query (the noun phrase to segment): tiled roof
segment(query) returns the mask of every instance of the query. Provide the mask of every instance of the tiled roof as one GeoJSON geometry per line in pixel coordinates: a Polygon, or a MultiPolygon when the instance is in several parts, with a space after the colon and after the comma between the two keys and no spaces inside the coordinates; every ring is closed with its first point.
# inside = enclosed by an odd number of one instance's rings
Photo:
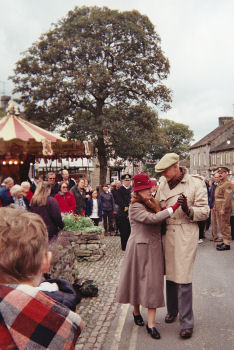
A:
{"type": "Polygon", "coordinates": [[[230,129],[231,126],[234,126],[234,120],[231,121],[223,125],[218,127],[204,137],[200,140],[190,147],[190,149],[193,149],[210,144],[219,136],[223,133],[230,129]]]}

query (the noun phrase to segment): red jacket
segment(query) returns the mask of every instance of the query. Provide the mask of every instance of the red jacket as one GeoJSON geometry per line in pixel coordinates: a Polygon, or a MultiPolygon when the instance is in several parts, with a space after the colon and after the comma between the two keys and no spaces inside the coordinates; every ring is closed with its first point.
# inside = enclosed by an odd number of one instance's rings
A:
{"type": "Polygon", "coordinates": [[[76,203],[74,195],[70,192],[69,191],[64,195],[59,194],[61,193],[57,193],[54,197],[58,202],[60,209],[62,213],[74,213],[76,208],[76,203]]]}

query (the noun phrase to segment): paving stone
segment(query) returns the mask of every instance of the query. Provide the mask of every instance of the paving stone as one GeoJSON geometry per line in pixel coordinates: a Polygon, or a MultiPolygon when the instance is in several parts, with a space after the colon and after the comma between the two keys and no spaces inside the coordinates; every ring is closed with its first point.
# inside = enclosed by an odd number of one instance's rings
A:
{"type": "Polygon", "coordinates": [[[77,312],[82,317],[85,322],[85,327],[81,334],[80,338],[78,340],[75,350],[87,350],[91,349],[100,350],[104,341],[112,320],[115,316],[119,305],[116,301],[116,294],[119,278],[119,272],[121,263],[124,253],[121,249],[120,242],[120,237],[108,236],[104,238],[106,246],[106,255],[98,261],[92,262],[83,261],[78,263],[79,271],[79,276],[77,277],[84,280],[91,279],[97,284],[99,291],[97,297],[91,298],[83,298],[81,302],[77,307],[77,312]]]}

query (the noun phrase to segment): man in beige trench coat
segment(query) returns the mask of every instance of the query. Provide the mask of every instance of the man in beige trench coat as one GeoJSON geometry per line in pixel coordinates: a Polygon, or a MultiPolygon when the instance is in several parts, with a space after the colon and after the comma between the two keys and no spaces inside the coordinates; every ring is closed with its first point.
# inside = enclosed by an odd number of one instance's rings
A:
{"type": "Polygon", "coordinates": [[[193,268],[198,244],[199,232],[197,221],[202,221],[207,219],[209,215],[209,210],[206,185],[203,179],[198,175],[189,175],[186,168],[179,167],[179,156],[174,153],[169,153],[162,157],[155,167],[155,171],[162,175],[156,197],[161,202],[161,207],[169,207],[183,194],[182,202],[180,203],[181,207],[171,217],[166,220],[166,233],[163,237],[163,245],[165,257],[166,275],[166,280],[167,314],[165,318],[165,323],[171,323],[175,320],[178,313],[180,322],[180,335],[182,339],[190,338],[193,332],[194,322],[192,304],[192,280],[193,268]]]}

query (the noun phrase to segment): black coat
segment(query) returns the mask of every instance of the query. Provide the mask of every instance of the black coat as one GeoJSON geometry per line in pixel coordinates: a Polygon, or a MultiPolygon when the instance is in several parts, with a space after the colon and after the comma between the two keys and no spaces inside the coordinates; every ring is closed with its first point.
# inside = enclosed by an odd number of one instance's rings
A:
{"type": "Polygon", "coordinates": [[[117,203],[119,207],[118,214],[120,216],[128,216],[128,208],[130,204],[131,198],[131,187],[127,188],[126,187],[122,185],[118,190],[116,194],[116,205],[117,203]]]}
{"type": "Polygon", "coordinates": [[[79,191],[77,185],[76,185],[72,187],[70,191],[75,197],[76,201],[76,205],[75,214],[79,214],[78,215],[83,211],[86,211],[86,191],[84,190],[79,191]]]}

